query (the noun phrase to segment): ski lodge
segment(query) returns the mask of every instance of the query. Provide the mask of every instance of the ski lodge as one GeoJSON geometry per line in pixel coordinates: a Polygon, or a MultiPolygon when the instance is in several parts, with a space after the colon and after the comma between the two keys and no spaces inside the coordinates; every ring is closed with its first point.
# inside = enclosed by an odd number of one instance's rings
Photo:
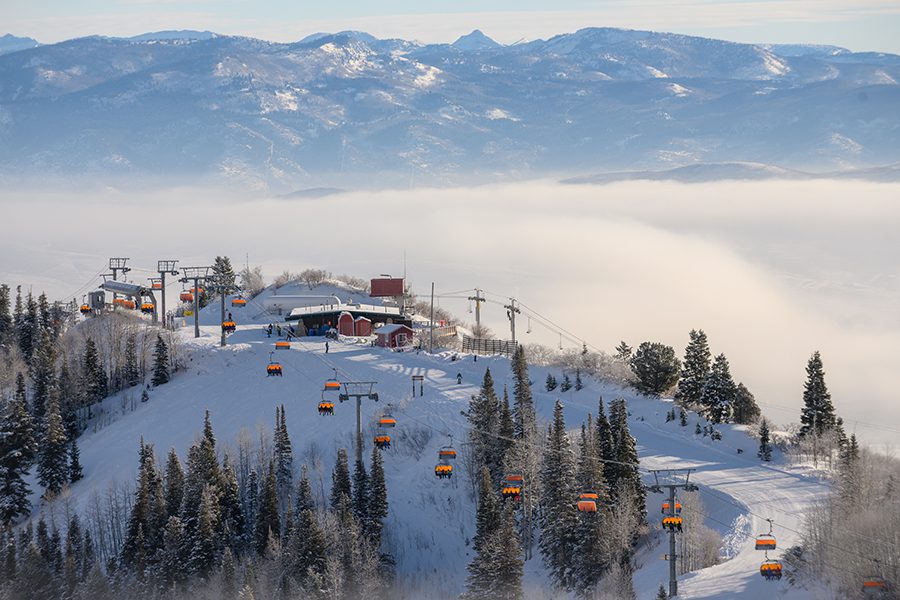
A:
{"type": "Polygon", "coordinates": [[[402,313],[399,306],[380,306],[356,303],[348,303],[298,307],[291,310],[290,314],[285,317],[285,321],[289,324],[296,322],[302,323],[309,336],[323,335],[330,329],[335,328],[341,336],[370,336],[379,325],[389,325],[398,324],[410,329],[411,322],[408,316],[402,313]]]}

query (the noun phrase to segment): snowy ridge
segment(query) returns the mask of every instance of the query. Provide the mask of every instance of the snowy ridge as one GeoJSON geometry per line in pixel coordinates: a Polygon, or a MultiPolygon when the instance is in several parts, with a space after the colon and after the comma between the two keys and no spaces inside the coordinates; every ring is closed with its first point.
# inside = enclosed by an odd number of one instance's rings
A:
{"type": "MultiPolygon", "coordinates": [[[[275,355],[284,368],[284,378],[264,376],[274,338],[267,338],[260,324],[273,319],[255,314],[254,301],[245,308],[233,310],[239,328],[225,348],[218,347],[218,305],[202,310],[202,336],[194,340],[192,327],[179,331],[188,356],[186,370],[176,374],[172,381],[151,391],[151,401],[119,416],[107,427],[85,433],[79,440],[85,477],[70,489],[70,504],[84,512],[94,495],[117,483],[133,483],[137,470],[137,446],[142,436],[160,457],[174,447],[182,458],[202,427],[204,409],[209,409],[220,455],[227,450],[233,457],[239,436],[258,439],[260,432],[271,432],[275,407],[285,404],[287,426],[294,448],[294,466],[309,463],[314,491],[321,499],[327,496],[335,453],[338,447],[352,448],[355,415],[351,404],[337,404],[334,417],[320,417],[315,410],[323,382],[338,368],[343,377],[376,381],[381,403],[364,402],[364,437],[370,445],[375,421],[389,403],[399,426],[391,433],[395,444],[384,456],[391,513],[386,522],[385,549],[395,556],[399,578],[408,582],[407,598],[453,598],[463,589],[471,549],[467,544],[474,532],[474,512],[465,475],[441,482],[432,476],[438,450],[452,434],[457,443],[465,439],[466,421],[460,414],[478,388],[485,368],[490,367],[499,390],[513,383],[508,360],[501,358],[453,361],[449,352],[433,356],[332,341],[327,355],[323,338],[303,338],[275,355]],[[422,374],[426,377],[424,397],[411,397],[410,376],[422,374]]],[[[826,492],[828,487],[798,471],[779,464],[764,468],[754,459],[755,443],[737,426],[722,426],[723,440],[717,443],[692,435],[696,416],[691,414],[688,427],[663,422],[671,404],[665,400],[650,399],[612,385],[586,379],[586,389],[558,394],[534,386],[536,408],[543,423],[549,418],[556,397],[564,401],[567,424],[574,431],[596,406],[598,397],[628,399],[631,432],[637,437],[643,467],[694,466],[708,517],[705,523],[725,534],[726,563],[683,577],[681,598],[809,597],[804,590],[789,590],[786,582],[763,582],[757,572],[760,556],[752,547],[752,536],[764,529],[758,514],[797,530],[803,508],[826,492]]],[[[639,598],[651,597],[666,575],[658,547],[641,553],[635,581],[639,598]]],[[[553,598],[538,551],[526,565],[524,584],[530,598],[553,598]]],[[[650,526],[657,527],[660,496],[648,495],[650,526]]],[[[776,529],[781,549],[796,543],[795,533],[776,529]]],[[[532,381],[544,381],[549,369],[531,367],[532,381]]],[[[128,391],[104,401],[109,408],[119,407],[128,391]]]]}

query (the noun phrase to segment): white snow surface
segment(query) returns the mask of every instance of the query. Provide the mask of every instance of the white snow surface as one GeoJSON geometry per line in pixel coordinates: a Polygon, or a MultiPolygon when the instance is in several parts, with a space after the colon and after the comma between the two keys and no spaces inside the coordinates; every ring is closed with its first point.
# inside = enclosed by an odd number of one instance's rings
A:
{"type": "MultiPolygon", "coordinates": [[[[474,508],[465,474],[456,473],[451,481],[437,480],[432,473],[438,450],[452,435],[457,445],[465,439],[466,423],[460,412],[477,392],[486,367],[490,367],[499,392],[513,382],[508,359],[499,357],[452,360],[453,353],[396,352],[361,344],[332,341],[327,355],[323,338],[304,338],[275,353],[285,376],[267,378],[264,371],[276,338],[267,338],[260,324],[274,320],[251,301],[246,308],[230,309],[239,325],[225,348],[219,347],[218,304],[201,311],[201,337],[194,340],[192,323],[180,330],[188,355],[187,366],[167,384],[151,390],[149,402],[131,411],[119,411],[125,395],[140,396],[139,387],[106,400],[106,407],[119,412],[111,424],[96,430],[90,427],[79,440],[85,477],[70,489],[70,501],[83,512],[93,493],[103,494],[112,484],[136,480],[139,440],[152,444],[160,461],[174,447],[182,460],[202,429],[204,410],[209,409],[219,452],[236,456],[236,441],[243,430],[255,441],[261,430],[271,434],[276,406],[285,404],[287,427],[293,443],[295,473],[304,462],[309,463],[314,489],[324,503],[337,448],[352,448],[355,414],[353,403],[337,404],[334,416],[318,416],[316,408],[324,381],[338,368],[341,378],[376,382],[381,402],[363,402],[364,439],[371,443],[375,421],[390,405],[397,422],[385,461],[390,506],[384,549],[395,556],[398,578],[406,582],[408,598],[451,598],[462,592],[471,555],[469,541],[474,533],[474,508]],[[425,396],[411,396],[411,375],[425,375],[425,396]]],[[[718,443],[693,434],[698,415],[690,414],[687,428],[664,422],[671,401],[643,397],[632,390],[587,379],[583,391],[545,393],[542,384],[550,370],[533,366],[530,370],[539,417],[546,425],[557,397],[564,401],[567,424],[574,434],[589,412],[596,414],[598,399],[627,398],[632,432],[638,442],[642,465],[647,468],[693,467],[707,515],[706,524],[724,534],[723,564],[680,577],[679,598],[814,598],[812,592],[762,580],[757,571],[763,555],[753,549],[753,535],[768,530],[763,517],[799,531],[805,507],[828,492],[827,486],[806,472],[786,466],[777,451],[774,463],[764,466],[755,458],[756,444],[739,426],[720,426],[724,438],[718,443]]],[[[660,559],[669,546],[665,543],[639,551],[635,584],[638,598],[651,598],[667,577],[668,564],[660,559]]],[[[525,585],[527,598],[562,598],[551,591],[537,548],[525,566],[525,585]]],[[[798,542],[797,534],[776,525],[779,548],[774,557],[798,542]]],[[[659,495],[648,494],[648,518],[659,539],[659,495]]],[[[34,493],[35,514],[46,509],[34,493]]]]}

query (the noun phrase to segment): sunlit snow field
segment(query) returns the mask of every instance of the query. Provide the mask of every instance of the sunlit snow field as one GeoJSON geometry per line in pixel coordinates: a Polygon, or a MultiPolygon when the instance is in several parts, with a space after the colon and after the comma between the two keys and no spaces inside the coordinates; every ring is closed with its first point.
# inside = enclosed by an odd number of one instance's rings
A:
{"type": "MultiPolygon", "coordinates": [[[[417,293],[426,295],[433,280],[439,293],[481,287],[496,301],[512,296],[596,346],[610,351],[622,338],[632,344],[657,339],[682,349],[691,328],[705,328],[714,351],[728,354],[733,374],[754,392],[767,413],[781,423],[797,420],[806,360],[813,350],[821,349],[835,405],[853,430],[869,443],[890,443],[900,429],[900,373],[895,365],[900,352],[900,185],[842,181],[726,182],[703,184],[633,182],[600,186],[567,186],[545,181],[470,188],[359,192],[314,199],[257,199],[226,191],[181,188],[145,194],[109,192],[86,194],[0,192],[3,219],[0,241],[0,282],[30,284],[54,297],[80,298],[111,256],[131,256],[135,281],[149,276],[158,258],[179,258],[183,265],[208,264],[216,254],[229,255],[236,264],[262,265],[270,279],[285,269],[296,271],[311,266],[364,277],[403,273],[405,252],[408,277],[417,293]]],[[[484,319],[498,334],[507,330],[505,312],[498,303],[485,306],[484,319]]],[[[534,324],[529,335],[522,319],[519,338],[557,345],[558,336],[534,324]]],[[[466,300],[443,299],[437,303],[470,320],[466,300]]]]}

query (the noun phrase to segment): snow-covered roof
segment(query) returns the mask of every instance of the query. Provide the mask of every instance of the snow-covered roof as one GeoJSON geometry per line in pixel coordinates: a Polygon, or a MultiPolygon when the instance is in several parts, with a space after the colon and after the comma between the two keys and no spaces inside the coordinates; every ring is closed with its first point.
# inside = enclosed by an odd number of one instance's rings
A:
{"type": "Polygon", "coordinates": [[[375,332],[376,335],[389,335],[401,329],[406,329],[412,331],[408,326],[401,324],[389,324],[378,328],[375,332]]]}
{"type": "Polygon", "coordinates": [[[399,307],[381,306],[366,304],[346,304],[336,305],[330,304],[328,305],[305,306],[294,308],[290,313],[288,319],[294,320],[302,316],[306,316],[323,313],[331,313],[339,311],[344,312],[359,312],[395,315],[400,316],[401,312],[399,307]]]}

